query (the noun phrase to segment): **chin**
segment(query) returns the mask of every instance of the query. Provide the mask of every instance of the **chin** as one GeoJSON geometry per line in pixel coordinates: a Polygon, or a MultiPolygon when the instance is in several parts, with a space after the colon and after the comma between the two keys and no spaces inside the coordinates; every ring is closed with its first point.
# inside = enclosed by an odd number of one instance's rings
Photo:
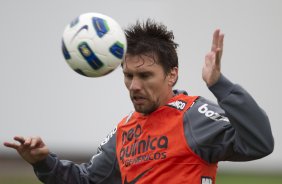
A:
{"type": "Polygon", "coordinates": [[[145,115],[147,115],[153,112],[157,109],[157,108],[153,106],[149,108],[135,107],[135,111],[139,113],[141,113],[145,115]]]}

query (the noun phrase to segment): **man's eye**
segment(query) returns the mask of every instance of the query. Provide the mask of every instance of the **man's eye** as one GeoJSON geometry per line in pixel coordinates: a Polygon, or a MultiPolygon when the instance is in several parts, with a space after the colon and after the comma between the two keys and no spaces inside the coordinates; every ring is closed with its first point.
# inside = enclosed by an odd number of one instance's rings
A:
{"type": "Polygon", "coordinates": [[[150,77],[152,75],[145,73],[143,74],[141,74],[140,77],[144,79],[146,79],[150,77]]]}
{"type": "Polygon", "coordinates": [[[124,73],[124,77],[130,79],[132,79],[133,75],[124,73]]]}

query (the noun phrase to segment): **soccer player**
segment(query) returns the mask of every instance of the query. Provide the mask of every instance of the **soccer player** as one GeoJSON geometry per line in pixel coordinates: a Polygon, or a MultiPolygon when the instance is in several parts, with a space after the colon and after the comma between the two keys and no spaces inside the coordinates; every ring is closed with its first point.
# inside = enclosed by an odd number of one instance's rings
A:
{"type": "Polygon", "coordinates": [[[51,153],[40,137],[26,137],[17,136],[13,138],[19,143],[5,141],[4,145],[18,151],[22,158],[32,165],[38,178],[44,183],[53,184],[80,184],[84,183],[91,184],[166,184],[196,184],[215,183],[218,161],[249,161],[264,157],[273,151],[274,143],[270,125],[267,115],[258,105],[248,92],[238,85],[232,83],[221,73],[221,58],[223,50],[224,35],[218,30],[214,31],[211,51],[206,55],[202,73],[202,77],[210,91],[214,94],[218,101],[218,105],[200,96],[189,96],[186,91],[172,89],[178,78],[178,58],[176,50],[178,45],[174,42],[173,32],[167,30],[166,25],[149,20],[143,23],[139,22],[125,30],[128,44],[128,50],[122,66],[124,77],[124,81],[135,110],[120,121],[117,126],[100,145],[97,152],[88,163],[76,164],[70,161],[59,160],[55,154],[51,153]]]}

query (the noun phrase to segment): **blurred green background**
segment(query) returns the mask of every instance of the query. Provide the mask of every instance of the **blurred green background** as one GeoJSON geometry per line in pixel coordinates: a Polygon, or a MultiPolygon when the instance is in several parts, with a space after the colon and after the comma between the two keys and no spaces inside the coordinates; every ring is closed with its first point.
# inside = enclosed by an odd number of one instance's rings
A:
{"type": "MultiPolygon", "coordinates": [[[[217,177],[217,184],[281,184],[282,182],[282,176],[277,174],[269,175],[271,174],[253,174],[255,173],[249,174],[229,173],[219,173],[217,177]]],[[[11,176],[1,176],[0,181],[1,184],[40,184],[41,182],[37,180],[35,176],[27,176],[19,174],[15,174],[11,176]]]]}

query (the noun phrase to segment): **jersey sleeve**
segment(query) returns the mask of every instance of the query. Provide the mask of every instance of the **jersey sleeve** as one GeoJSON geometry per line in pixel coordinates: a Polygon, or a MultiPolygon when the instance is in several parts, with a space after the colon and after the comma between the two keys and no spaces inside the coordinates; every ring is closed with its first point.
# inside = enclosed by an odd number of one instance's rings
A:
{"type": "Polygon", "coordinates": [[[46,184],[96,184],[106,184],[110,183],[115,184],[121,184],[121,177],[116,157],[116,134],[115,129],[101,144],[96,155],[94,155],[88,163],[76,164],[71,161],[65,160],[60,160],[55,154],[51,154],[44,160],[34,165],[33,166],[35,173],[42,182],[46,184]]]}
{"type": "Polygon", "coordinates": [[[273,151],[274,143],[269,120],[266,114],[258,105],[248,92],[238,85],[232,83],[222,75],[219,80],[214,86],[210,87],[211,92],[214,94],[218,101],[218,105],[202,97],[200,97],[196,100],[194,105],[189,110],[185,112],[184,119],[184,131],[187,142],[191,149],[204,160],[210,163],[214,163],[220,161],[247,161],[261,158],[269,154],[273,151]]]}

